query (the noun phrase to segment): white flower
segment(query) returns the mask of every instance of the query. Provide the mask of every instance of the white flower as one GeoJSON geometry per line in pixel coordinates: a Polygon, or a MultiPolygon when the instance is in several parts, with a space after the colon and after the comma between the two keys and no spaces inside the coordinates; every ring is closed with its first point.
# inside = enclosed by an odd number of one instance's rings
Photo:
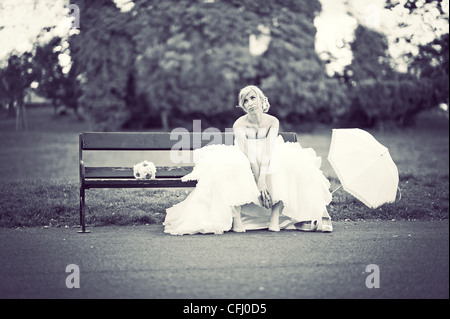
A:
{"type": "Polygon", "coordinates": [[[141,162],[135,165],[134,164],[133,171],[134,177],[141,180],[144,179],[155,179],[156,175],[156,168],[153,162],[150,162],[145,160],[141,162]]]}

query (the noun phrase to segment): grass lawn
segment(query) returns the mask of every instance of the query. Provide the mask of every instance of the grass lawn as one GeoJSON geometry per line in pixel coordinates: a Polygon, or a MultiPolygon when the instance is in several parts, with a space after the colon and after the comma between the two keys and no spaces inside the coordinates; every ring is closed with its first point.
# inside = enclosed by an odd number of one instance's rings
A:
{"type": "MultiPolygon", "coordinates": [[[[15,132],[15,119],[7,118],[5,110],[0,110],[0,141],[2,146],[0,150],[0,227],[73,227],[79,225],[78,152],[78,132],[90,130],[88,124],[79,122],[71,115],[55,118],[50,108],[28,108],[28,130],[24,132],[15,132]]],[[[329,206],[329,212],[334,220],[385,219],[448,219],[449,211],[449,134],[448,119],[426,115],[420,117],[416,127],[381,132],[369,130],[379,142],[389,148],[391,156],[398,167],[400,176],[401,199],[395,203],[384,205],[376,209],[370,209],[341,188],[334,193],[332,202],[329,206]]],[[[165,209],[183,200],[191,189],[93,189],[86,192],[87,215],[86,220],[88,226],[149,224],[163,222],[165,215],[165,209]]],[[[304,147],[313,147],[322,159],[322,169],[332,183],[331,190],[339,186],[339,182],[327,159],[328,150],[331,139],[331,128],[321,127],[310,133],[299,133],[300,144],[304,147]]],[[[96,155],[101,157],[101,161],[109,164],[116,162],[120,165],[132,165],[150,154],[132,153],[128,158],[106,153],[96,155]]]]}

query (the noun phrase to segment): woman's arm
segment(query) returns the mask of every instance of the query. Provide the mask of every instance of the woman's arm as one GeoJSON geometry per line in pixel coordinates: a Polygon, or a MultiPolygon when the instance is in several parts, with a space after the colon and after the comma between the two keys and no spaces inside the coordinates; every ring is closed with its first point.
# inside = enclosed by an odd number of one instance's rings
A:
{"type": "Polygon", "coordinates": [[[239,120],[233,125],[236,141],[242,152],[246,155],[250,162],[251,167],[258,188],[261,193],[262,205],[267,208],[272,207],[272,200],[267,188],[266,177],[269,172],[268,170],[273,149],[274,148],[279,129],[279,120],[272,116],[271,119],[264,145],[263,146],[261,158],[257,160],[256,154],[249,154],[248,145],[248,139],[245,130],[245,126],[241,125],[239,120]]]}
{"type": "Polygon", "coordinates": [[[260,159],[259,168],[260,166],[260,172],[259,179],[263,179],[265,181],[266,176],[269,172],[269,167],[271,159],[272,159],[273,151],[279,131],[279,123],[278,118],[272,117],[271,125],[268,132],[267,137],[263,146],[262,153],[260,159]]]}
{"type": "Polygon", "coordinates": [[[233,127],[236,143],[240,149],[246,156],[249,160],[251,167],[253,173],[255,178],[255,182],[257,182],[260,174],[260,170],[259,163],[257,163],[255,159],[250,158],[249,154],[248,143],[248,139],[245,130],[245,126],[242,125],[240,120],[239,119],[234,123],[233,127]]]}
{"type": "Polygon", "coordinates": [[[270,173],[269,169],[271,160],[273,155],[273,149],[274,149],[279,130],[279,121],[273,116],[265,141],[260,158],[260,162],[258,163],[259,169],[259,176],[257,180],[257,186],[261,193],[262,203],[264,207],[269,208],[273,205],[271,195],[268,190],[266,179],[267,175],[270,173]]]}

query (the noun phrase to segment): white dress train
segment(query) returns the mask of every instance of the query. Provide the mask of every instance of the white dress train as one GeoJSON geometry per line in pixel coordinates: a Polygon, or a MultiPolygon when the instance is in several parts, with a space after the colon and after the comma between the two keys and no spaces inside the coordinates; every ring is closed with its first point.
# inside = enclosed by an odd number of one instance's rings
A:
{"type": "MultiPolygon", "coordinates": [[[[262,207],[259,198],[259,192],[251,168],[249,158],[235,145],[209,145],[194,151],[194,159],[195,167],[191,173],[183,177],[183,181],[194,180],[198,181],[196,188],[191,192],[185,200],[167,209],[164,224],[166,233],[177,235],[201,233],[209,233],[220,234],[231,229],[235,207],[240,206],[243,225],[246,230],[268,228],[271,210],[262,207]]],[[[278,136],[270,163],[267,178],[267,184],[273,203],[281,201],[283,206],[280,216],[280,229],[292,228],[295,223],[303,221],[321,220],[323,216],[329,217],[326,207],[331,201],[330,184],[320,169],[321,160],[311,148],[302,148],[299,143],[284,142],[282,137],[278,136]]],[[[262,156],[262,148],[266,139],[248,139],[249,153],[257,157],[262,156]]]]}

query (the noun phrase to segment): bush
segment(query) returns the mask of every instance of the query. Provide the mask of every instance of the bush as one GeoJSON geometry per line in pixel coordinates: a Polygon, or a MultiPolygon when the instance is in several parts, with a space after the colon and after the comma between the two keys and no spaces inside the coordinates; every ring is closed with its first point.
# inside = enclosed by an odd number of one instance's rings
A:
{"type": "Polygon", "coordinates": [[[355,86],[349,90],[350,96],[350,109],[347,116],[348,122],[353,122],[362,126],[371,126],[391,123],[402,126],[410,124],[416,114],[425,109],[433,107],[433,85],[429,79],[420,79],[409,78],[411,79],[389,80],[382,80],[368,79],[359,81],[355,86]]]}

